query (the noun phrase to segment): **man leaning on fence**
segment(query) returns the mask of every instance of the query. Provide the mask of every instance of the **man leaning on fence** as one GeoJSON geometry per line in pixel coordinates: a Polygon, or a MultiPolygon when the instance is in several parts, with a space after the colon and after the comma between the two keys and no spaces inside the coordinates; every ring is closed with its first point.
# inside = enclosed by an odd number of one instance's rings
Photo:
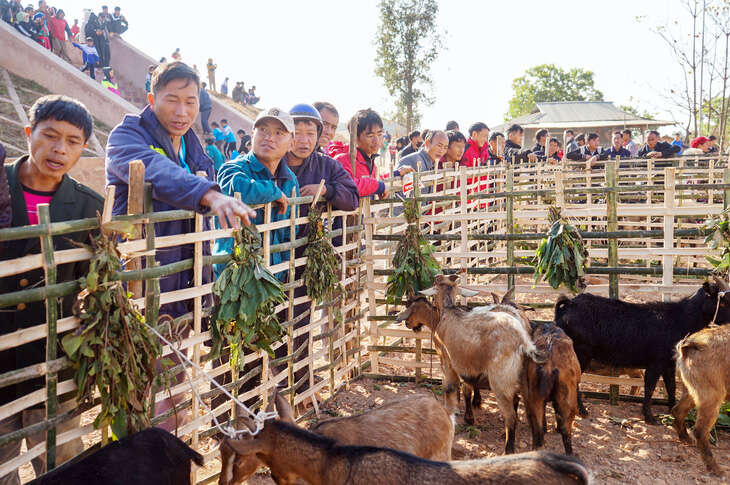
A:
{"type": "MultiPolygon", "coordinates": [[[[238,227],[238,216],[247,224],[255,214],[242,202],[222,194],[216,182],[213,163],[205,152],[192,128],[199,109],[200,80],[196,72],[181,61],[159,65],[151,79],[152,92],[148,96],[149,103],[139,115],[127,115],[110,134],[107,146],[106,172],[107,184],[116,186],[113,215],[125,214],[127,209],[130,163],[139,159],[145,164],[145,181],[152,186],[153,206],[146,211],[157,212],[181,209],[217,215],[224,229],[230,225],[238,227]],[[200,177],[195,174],[201,170],[206,176],[200,177]]],[[[192,258],[195,251],[192,243],[158,250],[155,257],[160,266],[192,258]]],[[[162,293],[190,288],[193,284],[193,270],[189,269],[161,278],[160,289],[162,293]]],[[[170,236],[195,232],[194,219],[155,223],[155,237],[170,236]]],[[[160,313],[177,317],[193,311],[193,300],[182,300],[160,306],[160,313]]],[[[175,426],[175,418],[171,417],[160,426],[171,431],[175,426]]],[[[209,267],[204,266],[203,284],[212,280],[209,267]]],[[[155,410],[162,412],[170,408],[171,402],[162,401],[155,410]]],[[[189,332],[189,328],[183,332],[183,336],[189,332]]],[[[206,219],[204,229],[209,227],[206,219]]]]}
{"type": "MultiPolygon", "coordinates": [[[[39,224],[38,205],[48,203],[51,223],[94,217],[103,209],[103,200],[100,195],[70,177],[68,173],[78,161],[92,133],[93,123],[90,113],[80,102],[63,96],[42,96],[29,111],[29,125],[25,129],[29,153],[4,166],[7,177],[12,206],[12,228],[39,224]]],[[[7,334],[44,324],[46,320],[46,303],[42,301],[18,304],[15,308],[2,308],[0,334],[7,334]]],[[[46,345],[44,338],[0,352],[0,374],[29,367],[45,361],[46,345]]],[[[43,421],[46,417],[45,407],[42,403],[22,410],[11,416],[0,416],[0,436],[43,421]]],[[[44,273],[42,267],[0,279],[0,295],[44,286],[44,273]]],[[[5,261],[40,252],[40,239],[35,238],[3,242],[0,259],[5,261]]],[[[0,406],[44,388],[44,378],[35,378],[1,389],[0,406]]],[[[78,279],[88,271],[88,260],[57,265],[56,284],[78,279]]],[[[56,251],[74,248],[73,242],[89,243],[89,231],[76,232],[53,237],[53,246],[56,251]]],[[[57,464],[63,463],[83,450],[82,438],[78,437],[64,443],[57,441],[57,464]]],[[[20,454],[22,439],[0,446],[0,465],[5,464],[20,454]]],[[[58,318],[70,317],[76,293],[59,299],[58,318]]],[[[59,396],[58,415],[77,407],[71,395],[59,396]]],[[[80,427],[80,415],[57,426],[58,434],[80,427]]],[[[47,434],[42,432],[26,437],[26,445],[29,450],[44,441],[47,434]]],[[[45,471],[45,454],[31,460],[37,477],[45,471]]],[[[0,478],[0,485],[20,484],[17,470],[0,478]]],[[[60,374],[59,382],[71,378],[67,371],[60,374]]]]}

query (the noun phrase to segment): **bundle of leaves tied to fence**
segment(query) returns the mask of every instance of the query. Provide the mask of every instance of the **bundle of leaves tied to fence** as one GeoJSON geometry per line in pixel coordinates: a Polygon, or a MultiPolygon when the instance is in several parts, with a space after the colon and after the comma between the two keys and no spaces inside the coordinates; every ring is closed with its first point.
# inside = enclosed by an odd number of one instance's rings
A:
{"type": "Polygon", "coordinates": [[[584,279],[586,259],[588,254],[578,230],[562,218],[560,214],[560,208],[551,206],[549,210],[548,218],[551,225],[546,238],[542,239],[533,260],[535,284],[542,280],[546,281],[556,290],[562,283],[574,293],[576,293],[586,288],[584,279]]]}
{"type": "Polygon", "coordinates": [[[255,350],[263,350],[273,357],[272,344],[282,339],[283,331],[275,311],[276,306],[284,301],[285,296],[281,283],[268,269],[260,253],[261,242],[259,233],[250,227],[245,227],[241,230],[234,232],[234,246],[231,259],[214,284],[213,292],[218,298],[211,328],[213,344],[213,356],[219,356],[224,345],[230,345],[230,364],[232,368],[243,369],[243,347],[255,350]]]}
{"type": "Polygon", "coordinates": [[[307,261],[303,275],[304,283],[307,294],[311,299],[319,303],[332,300],[334,296],[342,290],[337,272],[339,258],[335,252],[329,237],[329,231],[325,228],[320,211],[313,208],[308,215],[308,226],[309,232],[307,246],[305,250],[307,261]]]}
{"type": "MultiPolygon", "coordinates": [[[[103,225],[99,235],[91,238],[91,246],[81,245],[93,253],[87,274],[81,281],[82,289],[73,308],[74,315],[80,319],[79,329],[63,337],[62,346],[75,369],[75,382],[78,388],[76,399],[81,403],[92,401],[95,388],[99,392],[101,399],[101,410],[93,423],[96,428],[111,425],[113,433],[119,438],[141,430],[149,426],[151,386],[164,387],[169,380],[166,372],[156,372],[156,365],[161,354],[161,343],[147,327],[143,317],[131,302],[131,296],[117,278],[121,269],[121,255],[118,249],[116,233],[130,234],[134,227],[129,223],[114,221],[103,225]]],[[[172,364],[168,359],[162,362],[163,369],[172,364]]]]}
{"type": "Polygon", "coordinates": [[[728,219],[728,210],[726,210],[716,217],[711,217],[706,220],[703,227],[708,233],[705,239],[705,243],[709,243],[712,251],[720,250],[719,258],[706,256],[707,261],[713,266],[716,273],[726,275],[730,267],[730,222],[728,219]]]}
{"type": "Polygon", "coordinates": [[[433,254],[433,247],[423,236],[419,228],[418,219],[420,204],[414,199],[404,199],[404,215],[408,224],[403,237],[398,243],[392,263],[394,271],[388,278],[386,296],[388,302],[395,304],[400,303],[404,295],[410,298],[419,291],[432,287],[435,276],[440,272],[440,266],[433,254]]]}

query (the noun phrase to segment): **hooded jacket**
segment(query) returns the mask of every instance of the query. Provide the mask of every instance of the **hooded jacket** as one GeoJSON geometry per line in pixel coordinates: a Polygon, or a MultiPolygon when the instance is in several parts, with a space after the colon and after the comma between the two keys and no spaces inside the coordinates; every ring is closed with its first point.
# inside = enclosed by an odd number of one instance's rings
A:
{"type": "Polygon", "coordinates": [[[505,160],[509,163],[528,162],[528,155],[533,152],[529,149],[525,149],[523,150],[521,146],[513,142],[508,138],[505,143],[504,156],[505,160]]]}
{"type": "MultiPolygon", "coordinates": [[[[283,158],[274,175],[257,158],[253,151],[223,164],[218,174],[217,179],[223,193],[232,196],[236,193],[240,193],[243,202],[250,205],[264,204],[278,200],[283,195],[291,197],[293,188],[299,197],[299,184],[296,177],[287,165],[283,158]]],[[[277,206],[272,209],[270,221],[264,221],[265,213],[264,207],[257,209],[254,224],[260,224],[288,219],[292,210],[296,210],[296,206],[289,205],[284,214],[280,214],[277,206]]],[[[270,244],[274,245],[290,241],[290,228],[288,226],[270,231],[270,244]]],[[[215,241],[214,254],[230,254],[233,248],[233,238],[223,238],[215,241]]],[[[274,265],[289,260],[289,250],[280,252],[271,252],[269,264],[274,265]]],[[[275,275],[284,282],[288,271],[283,271],[275,275]]],[[[223,269],[224,265],[215,265],[215,271],[218,276],[223,269]]],[[[217,221],[215,226],[220,227],[217,221]]]]}
{"type": "MultiPolygon", "coordinates": [[[[129,163],[140,159],[145,165],[145,181],[152,184],[153,212],[159,212],[180,209],[196,211],[205,214],[209,210],[199,202],[208,190],[219,190],[215,180],[215,170],[212,160],[208,157],[192,129],[183,136],[186,149],[185,161],[191,172],[182,167],[169,135],[157,119],[150,106],[146,106],[140,115],[126,115],[122,122],[113,129],[109,136],[106,151],[106,185],[116,185],[113,215],[126,214],[127,206],[129,175],[129,163]],[[205,177],[195,176],[198,171],[205,171],[205,177]]],[[[193,244],[188,244],[161,249],[156,252],[156,259],[161,266],[193,257],[193,244]]],[[[167,236],[194,232],[194,219],[155,223],[156,237],[167,236]]],[[[161,292],[183,289],[192,286],[193,270],[186,270],[160,279],[161,292]]],[[[164,305],[162,311],[175,317],[191,311],[191,300],[164,305]]],[[[211,277],[209,270],[204,269],[203,282],[208,283],[211,277]]],[[[206,218],[203,229],[210,227],[206,218]]],[[[204,251],[208,252],[205,244],[204,251]]]]}
{"type": "Polygon", "coordinates": [[[349,146],[339,142],[333,142],[328,148],[330,156],[340,163],[346,172],[352,177],[361,197],[369,197],[375,195],[381,195],[385,190],[385,182],[378,180],[377,167],[374,160],[377,154],[374,155],[368,160],[360,149],[357,149],[355,168],[355,174],[352,173],[352,166],[349,153],[349,146]]]}

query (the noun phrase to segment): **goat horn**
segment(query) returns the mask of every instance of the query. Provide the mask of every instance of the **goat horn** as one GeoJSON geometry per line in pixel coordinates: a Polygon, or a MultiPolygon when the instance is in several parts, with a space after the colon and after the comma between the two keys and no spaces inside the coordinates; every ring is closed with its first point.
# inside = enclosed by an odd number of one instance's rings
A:
{"type": "Polygon", "coordinates": [[[435,288],[433,287],[426,289],[419,292],[420,293],[423,295],[428,296],[432,296],[436,295],[437,292],[435,288]]]}
{"type": "Polygon", "coordinates": [[[713,278],[716,284],[717,284],[721,291],[730,291],[730,287],[728,284],[728,282],[723,279],[720,278],[713,274],[713,278]]]}
{"type": "Polygon", "coordinates": [[[460,287],[460,291],[463,296],[468,297],[472,297],[481,294],[481,292],[479,291],[471,290],[466,288],[460,287]]]}

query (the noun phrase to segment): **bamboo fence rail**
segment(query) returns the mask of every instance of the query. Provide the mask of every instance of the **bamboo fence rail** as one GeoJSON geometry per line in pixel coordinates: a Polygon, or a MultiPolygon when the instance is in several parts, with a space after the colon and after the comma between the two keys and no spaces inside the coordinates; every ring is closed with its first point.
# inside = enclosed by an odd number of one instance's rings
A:
{"type": "MultiPolygon", "coordinates": [[[[435,255],[446,272],[461,272],[463,283],[485,291],[503,292],[515,285],[518,298],[546,308],[560,292],[542,284],[532,286],[532,269],[527,263],[547,228],[546,216],[549,205],[560,205],[563,215],[579,227],[589,249],[590,292],[618,297],[667,298],[686,295],[696,290],[700,279],[709,274],[701,222],[710,214],[720,214],[730,201],[730,173],[725,160],[680,159],[607,162],[603,168],[586,169],[585,164],[547,165],[543,163],[472,168],[447,166],[414,176],[423,210],[419,220],[425,236],[435,244],[435,255]]],[[[280,384],[293,405],[312,402],[314,408],[358,375],[388,376],[394,380],[432,378],[439,365],[427,330],[416,333],[394,324],[394,313],[402,306],[385,304],[386,281],[396,244],[406,227],[399,199],[375,200],[364,198],[356,211],[349,213],[330,209],[324,214],[330,225],[338,218],[343,223],[330,236],[342,236],[340,279],[346,294],[320,306],[293,293],[304,282],[293,277],[306,263],[306,257],[295,258],[295,250],[308,242],[297,231],[307,220],[293,212],[287,220],[271,222],[272,204],[264,206],[266,222],[257,227],[263,238],[263,255],[267,264],[272,253],[287,252],[290,260],[271,266],[271,272],[289,271],[284,287],[289,298],[275,309],[286,313],[284,340],[285,357],[275,359],[247,351],[243,360],[255,367],[223,386],[234,393],[246,382],[260,377],[260,385],[237,396],[265,406],[269,390],[280,384]],[[292,241],[271,246],[268,233],[280,228],[288,228],[292,241]],[[325,308],[338,305],[345,320],[338,324],[325,308]],[[294,306],[309,303],[306,314],[296,316],[294,306]],[[304,333],[310,337],[297,349],[294,340],[304,333]],[[293,328],[305,316],[312,317],[306,327],[293,328]],[[304,368],[304,377],[295,382],[295,374],[304,368]]],[[[132,169],[130,214],[112,219],[131,221],[142,229],[140,238],[119,243],[119,248],[130,262],[116,277],[129,283],[133,298],[148,322],[156,322],[160,304],[192,300],[191,312],[176,319],[192,329],[178,344],[209,377],[220,377],[229,370],[228,365],[210,360],[205,320],[212,311],[206,303],[213,283],[203,283],[203,269],[230,257],[207,255],[212,240],[232,235],[230,230],[203,229],[205,216],[188,211],[149,212],[152,198],[143,167],[132,169]],[[159,278],[191,269],[194,278],[189,288],[160,293],[159,278]],[[182,245],[192,245],[192,258],[160,266],[154,261],[156,252],[182,245]],[[190,219],[195,231],[177,236],[156,237],[155,223],[190,219]]],[[[33,406],[46,405],[47,420],[0,437],[0,446],[43,431],[47,440],[0,466],[0,477],[45,452],[51,468],[57,446],[83,435],[87,442],[100,440],[90,424],[57,436],[55,427],[81,412],[92,418],[98,410],[98,403],[58,415],[58,397],[76,389],[72,380],[58,380],[58,374],[71,366],[65,356],[56,353],[59,336],[78,327],[76,317],[57,314],[57,305],[49,304],[45,322],[0,336],[0,352],[44,339],[47,347],[46,362],[0,374],[0,389],[37,377],[46,377],[46,387],[0,406],[0,421],[33,406]]],[[[98,229],[97,219],[51,222],[46,208],[41,208],[39,225],[0,230],[0,242],[39,237],[43,252],[0,263],[0,278],[42,268],[46,285],[0,295],[0,310],[39,301],[51,302],[80,290],[80,281],[55,282],[55,269],[61,264],[90,259],[87,249],[52,250],[51,237],[98,229]]],[[[182,381],[169,391],[182,402],[177,409],[192,412],[191,421],[179,427],[178,434],[195,446],[216,432],[208,415],[191,396],[189,385],[182,381]]],[[[220,395],[196,370],[187,370],[206,402],[220,395]]],[[[610,376],[586,376],[583,381],[603,385],[642,385],[639,381],[610,376]]],[[[107,190],[103,220],[109,220],[114,191],[107,190]]],[[[228,400],[211,410],[218,417],[232,410],[228,400]]],[[[312,197],[290,198],[292,207],[312,203],[312,197]]],[[[172,409],[153,417],[153,425],[170,417],[172,409]]],[[[156,402],[169,398],[168,390],[157,390],[156,402]]],[[[398,179],[387,181],[393,193],[401,189],[398,179]]],[[[215,475],[197,476],[198,483],[209,483],[215,475]]],[[[206,455],[206,461],[218,455],[215,449],[206,455]]]]}

